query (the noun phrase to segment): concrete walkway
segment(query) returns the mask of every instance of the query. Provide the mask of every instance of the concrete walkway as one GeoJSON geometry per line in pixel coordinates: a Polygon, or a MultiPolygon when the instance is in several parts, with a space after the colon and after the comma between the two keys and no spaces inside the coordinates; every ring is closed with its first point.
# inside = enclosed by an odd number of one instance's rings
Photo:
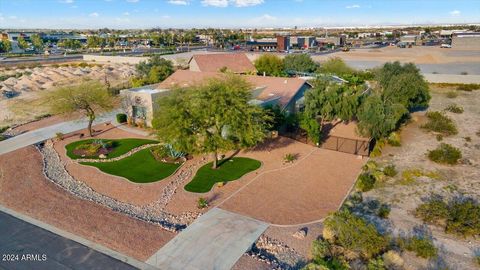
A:
{"type": "Polygon", "coordinates": [[[193,270],[202,270],[207,269],[218,270],[231,269],[236,262],[244,253],[250,249],[253,244],[258,238],[267,228],[268,224],[257,220],[217,208],[213,208],[199,218],[147,260],[148,264],[155,266],[161,269],[178,270],[190,269],[193,270]]]}
{"type": "MultiPolygon", "coordinates": [[[[64,122],[53,125],[28,132],[21,134],[0,142],[0,155],[31,145],[56,137],[56,133],[60,132],[65,134],[77,131],[86,128],[88,124],[88,120],[85,118],[82,119],[64,122]]],[[[97,124],[107,122],[115,123],[115,115],[120,111],[113,111],[97,117],[93,124],[97,124]]]]}

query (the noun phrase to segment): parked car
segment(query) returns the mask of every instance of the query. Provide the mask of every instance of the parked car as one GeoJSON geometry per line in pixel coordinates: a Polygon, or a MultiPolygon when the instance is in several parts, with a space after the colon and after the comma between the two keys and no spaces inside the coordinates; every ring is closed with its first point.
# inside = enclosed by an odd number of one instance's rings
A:
{"type": "Polygon", "coordinates": [[[440,47],[443,48],[451,48],[453,47],[449,44],[444,43],[443,45],[442,43],[440,47]]]}

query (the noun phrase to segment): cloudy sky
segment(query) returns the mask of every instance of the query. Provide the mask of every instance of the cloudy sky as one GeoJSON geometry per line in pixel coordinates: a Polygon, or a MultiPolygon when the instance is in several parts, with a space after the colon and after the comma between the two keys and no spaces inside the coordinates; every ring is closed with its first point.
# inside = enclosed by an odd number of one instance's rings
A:
{"type": "Polygon", "coordinates": [[[293,27],[350,26],[445,23],[480,23],[480,0],[381,0],[374,1],[312,0],[124,0],[0,0],[0,28],[148,28],[155,27],[170,28],[237,27],[293,27]]]}

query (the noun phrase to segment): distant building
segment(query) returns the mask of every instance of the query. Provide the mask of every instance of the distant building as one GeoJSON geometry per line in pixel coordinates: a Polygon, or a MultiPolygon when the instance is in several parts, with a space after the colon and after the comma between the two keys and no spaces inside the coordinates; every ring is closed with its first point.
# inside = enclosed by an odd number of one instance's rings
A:
{"type": "Polygon", "coordinates": [[[288,51],[290,47],[290,37],[285,35],[281,35],[277,36],[277,51],[280,52],[288,51]]]}
{"type": "Polygon", "coordinates": [[[405,35],[400,37],[400,43],[404,44],[405,45],[422,45],[422,43],[421,36],[417,35],[405,35]]]}
{"type": "Polygon", "coordinates": [[[304,37],[297,37],[297,46],[300,48],[307,49],[313,47],[315,47],[317,43],[315,37],[311,36],[308,36],[304,37]]]}
{"type": "Polygon", "coordinates": [[[452,48],[461,49],[463,49],[480,50],[480,32],[474,32],[470,33],[454,33],[452,36],[452,48]]]}
{"type": "Polygon", "coordinates": [[[329,44],[342,47],[343,46],[345,46],[346,42],[346,35],[341,35],[337,37],[334,36],[330,37],[318,37],[317,36],[316,41],[319,45],[320,46],[328,45],[329,44]]]}
{"type": "Polygon", "coordinates": [[[246,45],[249,50],[254,51],[276,51],[277,49],[277,40],[274,38],[264,38],[260,39],[247,41],[246,45]]]}
{"type": "Polygon", "coordinates": [[[195,55],[190,59],[189,64],[189,70],[193,71],[210,72],[219,72],[223,69],[234,73],[241,74],[256,73],[256,69],[252,63],[245,54],[241,53],[231,53],[229,54],[201,54],[195,55]]]}

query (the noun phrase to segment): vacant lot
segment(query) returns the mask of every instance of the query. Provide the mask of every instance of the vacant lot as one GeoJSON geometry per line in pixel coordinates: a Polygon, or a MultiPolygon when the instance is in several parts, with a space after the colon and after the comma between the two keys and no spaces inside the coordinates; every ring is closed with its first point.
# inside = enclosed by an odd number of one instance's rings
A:
{"type": "Polygon", "coordinates": [[[392,205],[392,210],[389,218],[391,222],[387,227],[397,233],[410,233],[415,230],[432,235],[434,241],[440,250],[440,258],[430,262],[420,259],[405,260],[414,268],[422,268],[428,265],[437,269],[446,264],[449,269],[475,269],[472,258],[480,247],[480,240],[471,238],[463,239],[451,234],[446,234],[443,229],[437,226],[425,225],[412,215],[416,207],[432,194],[438,194],[446,198],[452,198],[458,196],[465,196],[480,200],[480,95],[479,91],[468,92],[458,91],[456,95],[451,93],[455,89],[447,88],[433,88],[431,105],[429,110],[442,111],[453,103],[465,109],[463,113],[446,112],[447,116],[453,119],[458,129],[458,134],[446,137],[438,141],[435,134],[427,132],[419,127],[426,121],[425,112],[418,112],[413,114],[411,123],[401,129],[402,147],[386,147],[381,157],[373,159],[384,165],[393,163],[399,172],[397,176],[389,179],[372,191],[364,194],[364,200],[377,199],[392,205]],[[462,153],[463,158],[458,165],[440,165],[429,160],[426,154],[429,150],[435,149],[441,143],[448,143],[460,149],[462,153]],[[405,171],[412,171],[419,168],[439,177],[415,177],[405,182],[405,171]]]}

